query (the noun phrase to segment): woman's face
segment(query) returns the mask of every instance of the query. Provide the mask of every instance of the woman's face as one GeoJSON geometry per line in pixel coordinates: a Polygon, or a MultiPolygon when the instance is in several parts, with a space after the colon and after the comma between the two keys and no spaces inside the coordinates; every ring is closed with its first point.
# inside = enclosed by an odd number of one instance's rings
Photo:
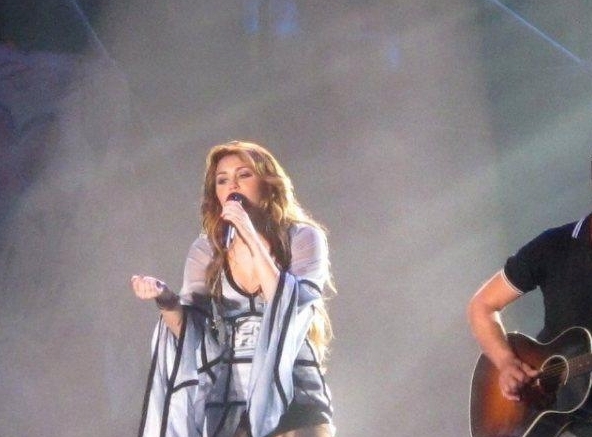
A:
{"type": "Polygon", "coordinates": [[[224,157],[217,163],[215,178],[216,196],[221,205],[224,204],[230,194],[236,192],[241,194],[247,198],[251,204],[256,206],[260,204],[262,194],[261,193],[262,180],[247,163],[240,158],[239,155],[232,154],[224,157]]]}

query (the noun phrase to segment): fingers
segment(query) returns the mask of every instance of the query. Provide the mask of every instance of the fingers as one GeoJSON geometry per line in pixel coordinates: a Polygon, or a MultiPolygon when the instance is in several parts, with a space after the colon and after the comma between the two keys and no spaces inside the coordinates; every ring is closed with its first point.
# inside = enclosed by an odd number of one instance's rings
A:
{"type": "Polygon", "coordinates": [[[519,401],[521,398],[521,392],[525,386],[531,383],[533,379],[541,373],[529,365],[517,359],[500,369],[499,384],[502,394],[507,400],[519,401]]]}
{"type": "Polygon", "coordinates": [[[254,228],[250,218],[240,202],[230,200],[225,202],[223,206],[221,215],[222,219],[231,223],[236,227],[239,233],[243,234],[247,231],[253,231],[254,233],[254,228]]]}
{"type": "Polygon", "coordinates": [[[131,277],[131,285],[132,289],[138,298],[145,300],[152,299],[158,297],[167,287],[165,283],[153,277],[147,276],[135,275],[131,277]]]}
{"type": "Polygon", "coordinates": [[[230,201],[225,202],[222,208],[222,218],[226,220],[230,221],[234,224],[237,225],[240,220],[248,217],[247,213],[242,206],[240,202],[236,201],[228,200],[230,201]]]}
{"type": "Polygon", "coordinates": [[[520,399],[520,393],[522,389],[526,382],[522,380],[513,376],[506,375],[504,378],[500,378],[500,387],[502,394],[506,399],[510,400],[519,401],[520,399]]]}
{"type": "Polygon", "coordinates": [[[540,374],[540,370],[534,368],[528,364],[522,361],[521,366],[521,370],[531,379],[538,377],[540,374]]]}
{"type": "Polygon", "coordinates": [[[518,391],[512,391],[509,389],[503,390],[502,388],[502,394],[504,398],[512,401],[516,401],[517,402],[521,400],[520,392],[518,391]]]}

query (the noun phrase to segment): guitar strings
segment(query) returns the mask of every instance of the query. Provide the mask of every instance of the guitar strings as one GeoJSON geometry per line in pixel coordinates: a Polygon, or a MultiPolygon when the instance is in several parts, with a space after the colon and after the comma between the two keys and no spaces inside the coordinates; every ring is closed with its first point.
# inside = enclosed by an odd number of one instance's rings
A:
{"type": "MultiPolygon", "coordinates": [[[[584,363],[580,363],[583,357],[577,357],[566,361],[551,365],[548,367],[543,369],[540,375],[537,379],[540,381],[550,380],[560,375],[569,369],[578,369],[578,367],[582,367],[584,363]]],[[[568,374],[573,372],[569,371],[568,370],[568,374]]]]}

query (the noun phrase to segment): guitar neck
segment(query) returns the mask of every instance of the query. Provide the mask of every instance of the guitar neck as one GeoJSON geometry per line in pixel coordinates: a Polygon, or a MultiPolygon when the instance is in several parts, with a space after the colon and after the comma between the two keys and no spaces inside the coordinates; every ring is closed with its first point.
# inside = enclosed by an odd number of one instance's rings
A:
{"type": "Polygon", "coordinates": [[[567,360],[569,370],[568,379],[582,374],[592,372],[592,353],[587,353],[589,354],[585,354],[571,358],[572,359],[567,360]]]}

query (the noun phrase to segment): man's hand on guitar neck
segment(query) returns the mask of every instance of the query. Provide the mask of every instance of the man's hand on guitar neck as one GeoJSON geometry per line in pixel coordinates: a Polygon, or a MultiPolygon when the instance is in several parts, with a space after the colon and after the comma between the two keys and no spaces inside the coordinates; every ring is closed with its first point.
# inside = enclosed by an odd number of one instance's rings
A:
{"type": "Polygon", "coordinates": [[[539,370],[535,369],[515,356],[512,355],[501,362],[498,367],[499,373],[499,385],[503,396],[508,400],[519,401],[521,400],[521,392],[524,387],[532,382],[540,374],[539,370]]]}

